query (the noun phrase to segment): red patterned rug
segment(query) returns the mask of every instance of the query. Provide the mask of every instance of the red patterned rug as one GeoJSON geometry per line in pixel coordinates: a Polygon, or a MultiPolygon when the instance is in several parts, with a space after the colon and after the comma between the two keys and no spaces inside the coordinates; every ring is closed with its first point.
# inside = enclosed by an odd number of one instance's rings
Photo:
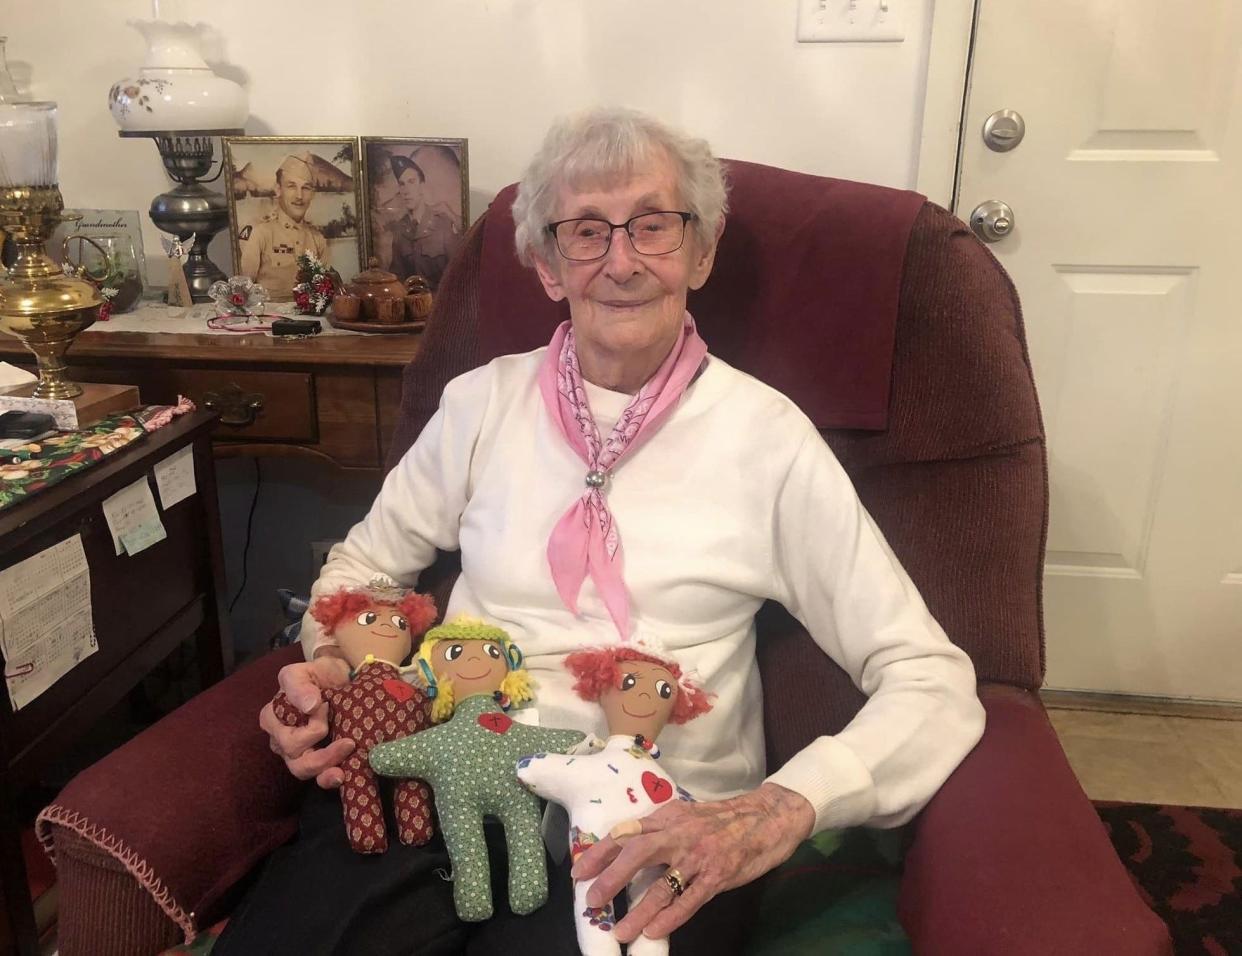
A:
{"type": "Polygon", "coordinates": [[[1097,809],[1122,860],[1148,904],[1169,925],[1177,956],[1235,956],[1242,953],[1242,810],[1104,802],[1096,802],[1097,809]]]}

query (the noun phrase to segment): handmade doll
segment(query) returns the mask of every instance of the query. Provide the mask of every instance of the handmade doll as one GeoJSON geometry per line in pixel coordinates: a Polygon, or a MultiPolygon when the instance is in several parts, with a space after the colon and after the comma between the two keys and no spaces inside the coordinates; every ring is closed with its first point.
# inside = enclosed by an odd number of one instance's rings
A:
{"type": "MultiPolygon", "coordinates": [[[[422,690],[402,679],[399,667],[410,654],[416,640],[436,618],[433,598],[419,594],[375,588],[344,588],[316,599],[310,610],[326,636],[335,640],[353,670],[350,685],[322,692],[329,706],[329,724],[334,737],[349,736],[357,746],[342,765],[344,776],[341,793],[346,830],[351,847],[358,853],[381,853],[388,848],[385,820],[376,777],[367,759],[374,745],[415,733],[430,726],[430,703],[422,690]]],[[[426,784],[416,779],[398,782],[394,795],[399,840],[404,844],[423,845],[432,838],[432,800],[426,784]]],[[[308,718],[281,693],[272,701],[277,718],[290,727],[305,724],[308,718]]]]}
{"type": "Polygon", "coordinates": [[[453,867],[455,909],[463,921],[482,921],[493,915],[490,872],[483,827],[483,816],[498,817],[504,829],[509,861],[509,900],[512,911],[520,915],[532,913],[547,900],[547,875],[540,826],[540,801],[520,784],[513,770],[519,757],[537,751],[563,751],[582,741],[585,735],[576,731],[540,728],[515,722],[504,711],[532,699],[531,681],[522,666],[522,654],[504,630],[476,619],[460,618],[427,632],[417,658],[432,701],[432,720],[441,725],[407,738],[375,747],[370,754],[371,765],[380,775],[425,778],[433,788],[440,826],[453,867]]]}
{"type": "MultiPolygon", "coordinates": [[[[638,643],[575,651],[564,662],[576,679],[575,690],[584,700],[600,702],[610,734],[601,752],[584,755],[535,754],[518,761],[519,779],[537,795],[566,807],[570,820],[569,840],[573,862],[606,833],[620,840],[642,831],[637,821],[674,799],[692,800],[658,764],[659,749],[654,742],[667,722],[682,724],[710,710],[709,695],[683,674],[677,663],[648,644],[638,643]]],[[[585,900],[594,879],[574,882],[575,919],[579,946],[584,956],[619,956],[621,949],[612,932],[615,921],[613,903],[591,908],[585,900]]],[[[639,871],[626,889],[631,907],[657,878],[663,877],[678,897],[685,888],[682,875],[657,865],[639,871]]],[[[628,945],[631,956],[668,953],[668,940],[640,937],[628,945]]]]}

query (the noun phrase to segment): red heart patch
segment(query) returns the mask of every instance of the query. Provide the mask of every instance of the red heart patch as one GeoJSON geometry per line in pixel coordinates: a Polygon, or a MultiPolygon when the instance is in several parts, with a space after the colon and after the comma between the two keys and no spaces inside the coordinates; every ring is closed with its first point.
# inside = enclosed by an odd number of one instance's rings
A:
{"type": "Polygon", "coordinates": [[[643,788],[652,802],[658,804],[669,800],[673,794],[673,789],[671,783],[650,771],[644,771],[641,777],[641,781],[643,788]]]}
{"type": "Polygon", "coordinates": [[[414,688],[404,681],[396,678],[388,678],[383,681],[382,687],[390,696],[403,703],[411,699],[415,694],[414,688]]]}
{"type": "Polygon", "coordinates": [[[478,724],[491,732],[502,735],[505,734],[513,723],[512,719],[502,713],[486,713],[480,715],[477,719],[478,724]]]}

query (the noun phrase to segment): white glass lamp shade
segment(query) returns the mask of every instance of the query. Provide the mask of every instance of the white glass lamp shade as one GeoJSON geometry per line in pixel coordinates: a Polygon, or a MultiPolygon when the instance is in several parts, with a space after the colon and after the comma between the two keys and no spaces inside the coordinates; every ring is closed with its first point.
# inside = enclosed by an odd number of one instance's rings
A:
{"type": "Polygon", "coordinates": [[[25,102],[21,103],[0,103],[0,188],[54,186],[57,182],[57,104],[50,102],[25,102]]]}
{"type": "Polygon", "coordinates": [[[164,131],[232,129],[243,127],[249,114],[247,93],[238,83],[215,74],[201,56],[201,38],[197,27],[190,24],[159,21],[131,20],[130,24],[142,33],[148,45],[147,55],[137,76],[118,80],[109,91],[109,108],[117,124],[125,131],[164,131]]]}

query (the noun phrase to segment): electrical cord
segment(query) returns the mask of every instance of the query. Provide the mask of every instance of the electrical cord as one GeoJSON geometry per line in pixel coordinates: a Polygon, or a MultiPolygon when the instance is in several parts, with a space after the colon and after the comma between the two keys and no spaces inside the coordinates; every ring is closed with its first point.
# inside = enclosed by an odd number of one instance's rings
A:
{"type": "Polygon", "coordinates": [[[253,528],[253,522],[260,491],[262,476],[259,458],[254,458],[255,472],[255,485],[246,525],[246,534],[243,555],[242,580],[238,589],[229,605],[229,612],[231,613],[245,590],[248,577],[248,560],[253,528]]]}

